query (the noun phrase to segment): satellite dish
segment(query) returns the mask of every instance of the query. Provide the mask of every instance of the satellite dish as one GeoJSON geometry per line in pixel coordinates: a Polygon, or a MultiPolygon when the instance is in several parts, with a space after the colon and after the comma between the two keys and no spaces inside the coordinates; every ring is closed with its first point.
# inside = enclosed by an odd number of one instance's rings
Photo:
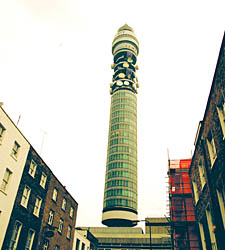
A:
{"type": "Polygon", "coordinates": [[[137,88],[139,88],[139,82],[137,82],[136,85],[137,88]]]}
{"type": "Polygon", "coordinates": [[[129,57],[128,60],[129,63],[132,63],[133,62],[132,58],[129,57]]]}
{"type": "Polygon", "coordinates": [[[129,66],[130,65],[126,62],[124,62],[123,65],[123,67],[128,68],[129,66]]]}
{"type": "Polygon", "coordinates": [[[120,77],[118,78],[124,78],[125,76],[125,74],[124,73],[120,73],[118,76],[120,77]]]}
{"type": "Polygon", "coordinates": [[[123,82],[119,80],[118,79],[117,84],[118,86],[122,86],[123,84],[123,82]]]}
{"type": "Polygon", "coordinates": [[[124,85],[128,86],[130,83],[128,81],[124,81],[124,85]]]}
{"type": "Polygon", "coordinates": [[[110,84],[110,87],[114,86],[113,85],[112,81],[110,84]]]}

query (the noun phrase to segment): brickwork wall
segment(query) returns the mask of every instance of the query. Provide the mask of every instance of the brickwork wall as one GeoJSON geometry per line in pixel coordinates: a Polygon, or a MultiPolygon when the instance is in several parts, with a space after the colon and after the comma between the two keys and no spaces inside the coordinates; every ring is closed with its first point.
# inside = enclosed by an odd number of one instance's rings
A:
{"type": "Polygon", "coordinates": [[[43,214],[43,220],[42,218],[40,233],[38,245],[41,247],[43,244],[46,238],[49,242],[49,249],[54,249],[56,245],[60,246],[60,249],[68,249],[68,250],[72,249],[74,236],[75,225],[76,221],[78,204],[77,203],[62,184],[60,182],[53,174],[50,170],[49,172],[50,178],[50,182],[48,188],[46,200],[44,207],[43,214]],[[47,226],[49,215],[50,210],[54,211],[54,217],[52,226],[56,228],[52,230],[54,233],[54,237],[50,238],[45,237],[45,232],[48,231],[47,226]],[[64,220],[62,233],[58,232],[59,222],[60,218],[64,220]],[[52,198],[53,196],[53,192],[55,188],[58,190],[57,200],[55,202],[52,198]],[[69,240],[67,237],[68,226],[71,226],[72,230],[71,233],[71,237],[69,240]],[[65,212],[62,208],[62,202],[64,197],[67,201],[65,212]],[[72,219],[70,216],[70,211],[71,205],[74,209],[74,215],[72,219]]]}
{"type": "MultiPolygon", "coordinates": [[[[191,180],[195,180],[197,184],[199,199],[195,207],[196,214],[196,218],[199,222],[205,220],[205,212],[208,206],[211,212],[213,223],[215,227],[215,233],[217,245],[219,250],[222,250],[225,244],[225,233],[217,194],[216,190],[225,187],[225,141],[223,132],[217,109],[221,94],[225,96],[225,38],[223,40],[215,73],[206,108],[204,116],[195,148],[190,170],[190,174],[191,180]],[[212,132],[216,149],[217,156],[213,164],[211,163],[209,149],[207,143],[207,139],[210,129],[212,132]],[[206,184],[202,190],[201,187],[198,164],[199,162],[200,156],[203,156],[203,166],[205,174],[206,184]]],[[[209,242],[209,239],[205,240],[209,242]]]]}

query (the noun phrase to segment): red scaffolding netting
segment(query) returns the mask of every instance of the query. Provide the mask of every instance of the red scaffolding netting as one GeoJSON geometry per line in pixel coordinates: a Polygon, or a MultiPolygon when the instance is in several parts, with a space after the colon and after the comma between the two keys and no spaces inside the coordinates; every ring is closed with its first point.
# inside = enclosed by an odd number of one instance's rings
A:
{"type": "Polygon", "coordinates": [[[192,191],[190,183],[189,173],[189,169],[191,164],[191,159],[185,159],[181,160],[169,160],[168,172],[169,182],[170,209],[170,214],[173,225],[173,229],[174,244],[175,250],[182,250],[184,249],[195,250],[199,249],[199,242],[197,230],[197,225],[195,221],[195,215],[192,197],[192,191]]]}

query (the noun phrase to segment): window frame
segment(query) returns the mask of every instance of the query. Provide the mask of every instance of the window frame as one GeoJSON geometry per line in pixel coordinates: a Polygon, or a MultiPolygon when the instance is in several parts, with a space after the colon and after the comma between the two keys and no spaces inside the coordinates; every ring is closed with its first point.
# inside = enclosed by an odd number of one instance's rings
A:
{"type": "Polygon", "coordinates": [[[67,229],[67,235],[66,237],[69,241],[71,239],[72,231],[72,227],[69,225],[67,229]]]}
{"type": "Polygon", "coordinates": [[[41,177],[40,182],[40,186],[44,189],[45,189],[47,180],[47,174],[44,172],[43,171],[41,177]]]}
{"type": "Polygon", "coordinates": [[[216,108],[217,110],[218,115],[221,127],[223,135],[223,139],[225,139],[225,98],[222,92],[219,99],[219,101],[216,108]]]}
{"type": "Polygon", "coordinates": [[[28,204],[31,191],[31,188],[27,185],[26,184],[23,190],[23,194],[22,195],[20,204],[25,208],[27,208],[28,204]],[[28,190],[26,194],[25,191],[25,190],[28,190]]]}
{"type": "Polygon", "coordinates": [[[206,183],[206,175],[204,167],[204,160],[202,155],[201,155],[199,160],[198,163],[199,176],[201,185],[201,190],[203,189],[206,183]]]}
{"type": "Polygon", "coordinates": [[[222,187],[221,189],[216,189],[218,199],[219,203],[220,211],[221,215],[224,228],[225,228],[225,191],[222,187]]]}
{"type": "Polygon", "coordinates": [[[65,198],[63,198],[61,209],[64,211],[66,211],[67,201],[67,199],[65,198]]]}
{"type": "Polygon", "coordinates": [[[36,171],[37,167],[37,163],[32,159],[30,164],[28,172],[30,175],[30,177],[31,175],[34,179],[36,171]],[[33,167],[34,168],[31,167],[32,165],[33,167]]]}
{"type": "Polygon", "coordinates": [[[11,154],[12,158],[13,156],[16,160],[18,157],[19,151],[21,146],[19,144],[15,139],[12,149],[11,154]]]}
{"type": "Polygon", "coordinates": [[[4,126],[0,123],[0,145],[3,139],[4,135],[4,134],[6,130],[4,126]]]}
{"type": "Polygon", "coordinates": [[[54,211],[51,209],[50,209],[48,218],[48,222],[46,222],[50,225],[52,225],[54,220],[54,211]]]}
{"type": "Polygon", "coordinates": [[[214,225],[212,216],[210,207],[208,204],[208,207],[206,209],[206,217],[208,226],[210,239],[211,243],[212,246],[216,247],[217,250],[217,245],[216,240],[215,233],[213,229],[213,225],[214,225]]]}
{"type": "Polygon", "coordinates": [[[43,244],[43,248],[41,249],[45,250],[48,250],[49,248],[49,240],[45,239],[43,244]]]}
{"type": "Polygon", "coordinates": [[[60,217],[58,228],[58,232],[61,233],[62,233],[63,229],[64,220],[61,218],[60,217]]]}
{"type": "Polygon", "coordinates": [[[25,250],[31,250],[32,248],[35,235],[36,232],[34,232],[36,231],[30,228],[28,232],[27,237],[25,248],[25,250]],[[29,240],[28,236],[29,238],[29,233],[32,232],[32,234],[29,240]]]}
{"type": "Polygon", "coordinates": [[[23,225],[20,221],[16,220],[14,224],[12,233],[11,238],[9,244],[9,250],[15,250],[17,247],[21,231],[23,225]],[[16,229],[16,225],[18,222],[19,226],[18,230],[16,229]],[[17,230],[17,232],[14,231],[17,230]]]}
{"type": "Polygon", "coordinates": [[[77,237],[76,242],[75,250],[79,250],[80,246],[80,241],[81,243],[80,238],[79,240],[77,237]]]}
{"type": "Polygon", "coordinates": [[[57,202],[58,194],[58,189],[56,188],[53,189],[52,200],[55,202],[57,202]]]}
{"type": "Polygon", "coordinates": [[[37,196],[35,202],[33,213],[36,217],[39,217],[42,203],[42,198],[39,196],[37,196]],[[38,204],[37,202],[38,200],[38,204]]]}
{"type": "Polygon", "coordinates": [[[207,143],[209,156],[211,164],[211,168],[212,168],[217,157],[217,153],[216,148],[215,141],[213,136],[212,129],[210,129],[207,136],[207,143]]]}
{"type": "Polygon", "coordinates": [[[72,205],[70,209],[70,214],[69,215],[72,220],[74,218],[74,215],[75,209],[72,205]]]}
{"type": "Polygon", "coordinates": [[[6,168],[5,171],[2,181],[0,188],[1,191],[5,193],[6,193],[9,186],[10,178],[11,180],[12,171],[10,169],[6,168]],[[7,177],[6,176],[7,173],[9,173],[7,177]]]}
{"type": "Polygon", "coordinates": [[[199,196],[197,184],[195,177],[192,179],[192,183],[194,194],[195,205],[196,203],[197,205],[198,199],[199,201],[199,196]]]}

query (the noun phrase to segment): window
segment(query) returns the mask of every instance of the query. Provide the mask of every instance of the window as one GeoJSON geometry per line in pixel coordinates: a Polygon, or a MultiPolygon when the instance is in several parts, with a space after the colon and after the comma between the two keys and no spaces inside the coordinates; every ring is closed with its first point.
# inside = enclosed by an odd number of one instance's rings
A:
{"type": "Polygon", "coordinates": [[[54,216],[54,211],[52,210],[50,210],[48,220],[48,224],[51,225],[53,224],[54,216]]]}
{"type": "Polygon", "coordinates": [[[196,184],[195,176],[192,181],[193,189],[194,193],[195,203],[197,203],[199,199],[198,191],[197,186],[197,182],[196,184]]]}
{"type": "Polygon", "coordinates": [[[49,242],[46,238],[43,245],[43,250],[48,250],[49,246],[49,242]]]}
{"type": "Polygon", "coordinates": [[[225,138],[225,103],[223,94],[221,94],[219,101],[219,103],[217,107],[217,110],[221,126],[223,134],[223,138],[225,138]]]}
{"type": "Polygon", "coordinates": [[[5,130],[5,129],[1,123],[0,124],[0,143],[2,141],[5,130]]]}
{"type": "Polygon", "coordinates": [[[76,245],[75,250],[79,250],[80,242],[80,240],[78,238],[76,241],[76,245]]]}
{"type": "Polygon", "coordinates": [[[9,250],[15,250],[17,247],[18,242],[22,226],[22,223],[18,221],[16,221],[14,225],[14,226],[10,242],[9,243],[9,250]]]}
{"type": "Polygon", "coordinates": [[[73,218],[74,216],[74,209],[75,208],[71,207],[70,212],[70,217],[73,218]]]}
{"type": "Polygon", "coordinates": [[[85,244],[82,242],[81,250],[85,250],[85,244]]]}
{"type": "Polygon", "coordinates": [[[15,140],[12,150],[11,155],[16,158],[18,157],[18,154],[20,146],[15,140]]]}
{"type": "Polygon", "coordinates": [[[25,207],[26,209],[27,207],[27,205],[28,203],[31,190],[28,186],[25,185],[21,201],[21,205],[25,207]]]}
{"type": "Polygon", "coordinates": [[[52,198],[54,201],[57,201],[58,191],[56,188],[54,188],[52,198]]]}
{"type": "Polygon", "coordinates": [[[67,235],[67,239],[70,239],[71,238],[71,234],[72,228],[71,226],[68,226],[67,235]]]}
{"type": "Polygon", "coordinates": [[[55,250],[60,250],[60,246],[56,245],[54,249],[55,250]]]}
{"type": "Polygon", "coordinates": [[[44,188],[45,188],[47,177],[47,176],[43,171],[42,174],[40,182],[40,185],[44,188]]]}
{"type": "Polygon", "coordinates": [[[43,200],[39,197],[37,197],[35,203],[33,214],[38,217],[39,217],[40,210],[42,201],[43,200]]]}
{"type": "Polygon", "coordinates": [[[7,168],[5,171],[5,172],[1,185],[1,189],[3,192],[7,192],[6,191],[8,187],[9,182],[11,174],[13,173],[7,168]]]}
{"type": "Polygon", "coordinates": [[[217,190],[217,194],[220,208],[222,218],[224,227],[225,229],[225,191],[224,189],[218,190],[217,188],[216,192],[217,190]]]}
{"type": "Polygon", "coordinates": [[[63,210],[66,210],[66,206],[67,202],[65,198],[63,198],[62,207],[63,210]]]}
{"type": "Polygon", "coordinates": [[[204,231],[203,226],[203,224],[199,222],[198,224],[199,224],[200,237],[201,235],[200,239],[201,237],[202,246],[203,250],[206,250],[206,243],[204,231]]]}
{"type": "Polygon", "coordinates": [[[32,248],[34,238],[35,234],[35,231],[31,229],[29,229],[27,238],[25,248],[25,250],[31,250],[32,248]]]}
{"type": "Polygon", "coordinates": [[[32,160],[30,164],[30,167],[28,172],[33,178],[35,175],[35,174],[37,166],[36,162],[33,160],[32,160]]]}
{"type": "Polygon", "coordinates": [[[206,215],[208,226],[210,236],[211,242],[212,247],[216,247],[214,248],[211,249],[217,249],[216,246],[216,242],[215,233],[213,227],[213,222],[211,212],[209,206],[206,210],[206,215]]]}
{"type": "Polygon", "coordinates": [[[212,130],[209,130],[209,132],[207,138],[207,144],[210,158],[211,164],[212,167],[216,158],[217,157],[215,144],[212,132],[212,130]]]}
{"type": "Polygon", "coordinates": [[[199,170],[199,174],[202,190],[206,182],[204,168],[203,162],[203,158],[201,155],[198,165],[199,170]]]}
{"type": "Polygon", "coordinates": [[[60,218],[59,222],[58,231],[60,233],[62,233],[63,227],[63,221],[64,223],[63,219],[60,218]]]}

